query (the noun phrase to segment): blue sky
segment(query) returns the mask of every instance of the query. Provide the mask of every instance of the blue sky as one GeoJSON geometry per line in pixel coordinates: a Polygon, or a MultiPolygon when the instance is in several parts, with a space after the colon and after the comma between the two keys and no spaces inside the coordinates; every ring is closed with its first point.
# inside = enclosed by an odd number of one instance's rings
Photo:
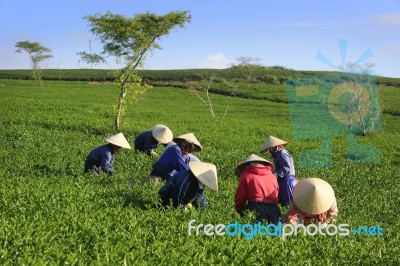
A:
{"type": "MultiPolygon", "coordinates": [[[[155,50],[146,60],[146,69],[226,68],[242,56],[261,58],[260,64],[268,66],[279,65],[298,70],[335,70],[332,66],[315,58],[321,52],[336,68],[343,62],[356,62],[365,51],[370,51],[370,57],[363,60],[376,64],[374,70],[379,76],[400,77],[400,0],[364,1],[338,1],[252,0],[232,1],[224,0],[98,0],[0,0],[0,69],[30,69],[29,57],[25,54],[15,53],[15,44],[19,41],[38,42],[51,49],[54,57],[44,64],[43,68],[91,68],[80,61],[76,53],[80,51],[89,51],[89,41],[93,51],[99,51],[100,47],[95,37],[90,33],[87,21],[82,17],[109,11],[131,17],[135,14],[150,11],[161,15],[174,10],[189,10],[192,16],[192,22],[185,27],[174,30],[171,34],[160,41],[161,50],[155,50]],[[347,47],[345,57],[341,55],[338,42],[341,38],[347,40],[347,47]]],[[[95,68],[116,68],[115,62],[110,61],[108,65],[100,65],[95,68]]]]}

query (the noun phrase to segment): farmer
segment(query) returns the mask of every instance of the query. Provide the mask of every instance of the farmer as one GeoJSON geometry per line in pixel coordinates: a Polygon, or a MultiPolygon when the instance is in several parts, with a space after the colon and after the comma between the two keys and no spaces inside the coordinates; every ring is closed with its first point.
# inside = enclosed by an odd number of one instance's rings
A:
{"type": "Polygon", "coordinates": [[[176,172],[179,172],[185,170],[189,170],[188,163],[188,155],[193,151],[201,151],[202,148],[199,142],[193,133],[189,133],[177,137],[172,140],[175,142],[168,146],[158,160],[153,166],[152,171],[149,176],[145,178],[142,182],[142,184],[148,181],[153,180],[158,180],[162,179],[166,181],[176,172]]]}
{"type": "Polygon", "coordinates": [[[108,144],[106,144],[98,147],[92,150],[88,155],[85,161],[84,170],[85,174],[90,171],[93,171],[98,174],[104,172],[111,175],[114,171],[113,166],[115,155],[121,148],[131,149],[130,145],[122,133],[118,133],[118,134],[111,136],[105,139],[108,144]]]}
{"type": "Polygon", "coordinates": [[[303,219],[304,225],[308,225],[311,223],[319,223],[323,224],[328,222],[336,216],[338,212],[337,204],[334,191],[330,184],[323,180],[318,178],[306,178],[298,183],[294,189],[293,196],[293,202],[288,211],[287,216],[287,222],[293,224],[300,223],[303,219]]]}
{"type": "Polygon", "coordinates": [[[278,195],[279,190],[277,180],[273,173],[274,169],[274,164],[252,153],[247,159],[237,166],[235,170],[236,175],[239,177],[239,183],[236,191],[235,200],[235,206],[236,212],[242,215],[245,209],[253,211],[257,214],[257,221],[266,220],[270,223],[277,224],[280,220],[281,213],[278,204],[279,200],[278,195]]]}
{"type": "Polygon", "coordinates": [[[262,147],[260,152],[269,152],[274,159],[275,171],[275,175],[277,176],[279,188],[279,201],[282,206],[289,206],[293,199],[293,190],[298,181],[295,176],[295,171],[293,159],[290,153],[284,148],[287,142],[278,138],[271,136],[269,136],[262,147]]]}
{"type": "MultiPolygon", "coordinates": [[[[188,152],[190,153],[185,154],[187,153],[183,154],[183,156],[184,160],[186,164],[187,164],[192,161],[193,162],[201,162],[201,160],[196,156],[192,153],[188,152]]],[[[167,148],[172,145],[176,145],[176,143],[172,141],[166,146],[167,148]]],[[[176,172],[175,170],[174,174],[176,172]]],[[[172,173],[171,176],[173,175],[172,173]]]]}
{"type": "MultiPolygon", "coordinates": [[[[183,155],[184,160],[187,165],[189,165],[190,162],[201,162],[201,161],[198,157],[191,153],[188,153],[183,155]]],[[[205,197],[202,190],[198,194],[198,200],[200,204],[200,206],[207,206],[208,204],[208,202],[205,197]]],[[[175,170],[174,169],[170,175],[172,176],[177,173],[179,173],[175,170]]],[[[172,142],[168,145],[176,145],[176,143],[172,142]]]]}
{"type": "MultiPolygon", "coordinates": [[[[167,183],[159,190],[159,196],[162,206],[168,206],[171,198],[174,207],[183,206],[181,207],[190,208],[193,204],[194,208],[199,206],[197,201],[200,194],[204,196],[204,190],[206,186],[214,191],[218,191],[218,186],[216,166],[214,164],[199,162],[189,162],[189,170],[184,170],[177,173],[168,179],[167,183]]],[[[204,206],[200,200],[200,206],[204,206]]]]}
{"type": "Polygon", "coordinates": [[[156,124],[151,130],[145,131],[139,134],[135,139],[134,144],[135,148],[135,152],[139,151],[144,152],[148,155],[159,156],[154,150],[162,144],[166,145],[171,142],[173,138],[173,134],[171,130],[166,126],[161,124],[156,124]]]}

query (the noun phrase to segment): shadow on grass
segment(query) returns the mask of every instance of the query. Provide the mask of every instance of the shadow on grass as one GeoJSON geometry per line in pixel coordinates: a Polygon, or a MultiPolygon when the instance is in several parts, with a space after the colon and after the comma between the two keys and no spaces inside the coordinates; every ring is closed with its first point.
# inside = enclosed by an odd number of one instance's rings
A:
{"type": "Polygon", "coordinates": [[[125,208],[134,207],[134,208],[138,208],[142,210],[148,210],[157,208],[156,204],[152,201],[147,199],[145,199],[140,195],[138,195],[131,193],[124,195],[124,202],[122,206],[125,208]]]}
{"type": "Polygon", "coordinates": [[[123,208],[137,208],[143,210],[148,210],[157,208],[157,204],[155,202],[148,198],[148,192],[146,196],[145,192],[136,190],[132,191],[119,190],[117,191],[110,191],[103,193],[103,197],[107,203],[107,207],[116,206],[120,206],[123,208]]]}

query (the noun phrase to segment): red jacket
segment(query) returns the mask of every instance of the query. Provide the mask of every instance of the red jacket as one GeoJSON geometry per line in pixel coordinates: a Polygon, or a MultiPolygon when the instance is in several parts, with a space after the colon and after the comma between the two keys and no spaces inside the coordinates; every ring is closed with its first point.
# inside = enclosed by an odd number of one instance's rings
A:
{"type": "Polygon", "coordinates": [[[245,209],[246,205],[246,201],[266,202],[271,203],[279,203],[278,194],[279,188],[276,177],[273,174],[270,166],[256,166],[249,166],[241,173],[238,186],[235,197],[235,208],[238,213],[240,213],[245,209]]]}

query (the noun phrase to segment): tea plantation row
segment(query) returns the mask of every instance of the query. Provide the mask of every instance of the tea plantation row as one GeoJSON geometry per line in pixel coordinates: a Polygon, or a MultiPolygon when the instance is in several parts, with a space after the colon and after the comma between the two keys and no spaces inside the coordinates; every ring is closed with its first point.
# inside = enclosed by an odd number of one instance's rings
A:
{"type": "MultiPolygon", "coordinates": [[[[390,112],[383,113],[383,129],[379,133],[365,137],[359,137],[358,142],[376,147],[382,153],[378,164],[351,163],[347,158],[347,140],[345,136],[333,138],[333,167],[319,169],[297,168],[298,178],[320,177],[332,184],[338,200],[339,212],[337,223],[348,224],[352,228],[375,225],[384,228],[382,236],[351,235],[347,236],[292,236],[285,239],[259,235],[248,241],[245,236],[224,236],[188,235],[188,222],[196,218],[196,224],[228,224],[237,221],[242,224],[254,222],[252,214],[241,217],[234,212],[233,198],[237,184],[233,169],[251,153],[259,154],[259,149],[269,133],[289,141],[288,148],[296,160],[303,151],[320,148],[320,140],[296,141],[292,136],[288,105],[284,102],[250,99],[210,94],[216,116],[212,118],[203,103],[189,90],[155,86],[141,101],[128,105],[120,128],[131,144],[136,135],[158,123],[167,124],[176,136],[193,131],[205,149],[197,155],[202,161],[216,163],[219,180],[219,192],[205,191],[210,207],[186,212],[180,209],[160,210],[156,208],[158,191],[161,185],[129,186],[127,179],[131,177],[139,181],[148,174],[155,158],[123,149],[117,156],[115,164],[116,174],[112,176],[83,175],[83,161],[90,150],[104,143],[104,137],[114,133],[113,126],[114,108],[117,102],[118,90],[110,84],[100,84],[66,81],[45,81],[42,87],[32,81],[4,79],[0,81],[1,106],[0,157],[0,265],[172,265],[181,264],[300,265],[398,265],[400,261],[399,234],[397,230],[400,218],[396,208],[399,204],[400,192],[398,164],[400,158],[399,141],[399,93],[397,87],[379,87],[381,105],[390,112]]],[[[276,93],[283,100],[286,96],[284,88],[276,93]]]]}

